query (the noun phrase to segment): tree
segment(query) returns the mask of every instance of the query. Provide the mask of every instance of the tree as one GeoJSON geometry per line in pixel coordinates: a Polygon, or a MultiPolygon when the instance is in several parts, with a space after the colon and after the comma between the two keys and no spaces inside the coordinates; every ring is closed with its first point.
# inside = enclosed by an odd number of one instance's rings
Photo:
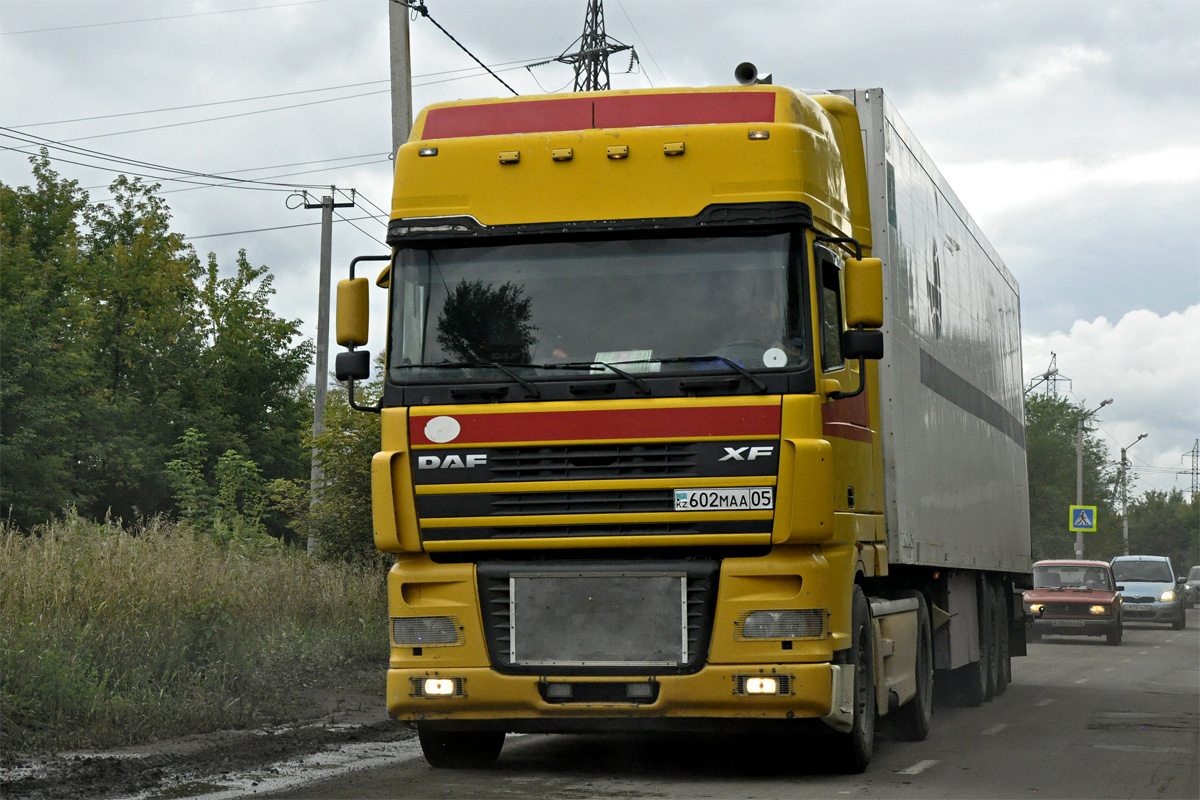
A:
{"type": "MultiPolygon", "coordinates": [[[[1068,529],[1069,507],[1076,503],[1076,437],[1078,418],[1087,411],[1083,406],[1054,395],[1033,395],[1026,398],[1026,448],[1030,493],[1031,533],[1034,559],[1074,557],[1075,534],[1068,529]]],[[[1097,534],[1085,534],[1085,557],[1106,559],[1118,554],[1120,545],[1120,521],[1113,511],[1115,478],[1107,465],[1107,452],[1089,424],[1096,418],[1091,415],[1084,424],[1083,457],[1083,499],[1085,505],[1097,505],[1097,534]]]]}
{"type": "Polygon", "coordinates": [[[205,433],[205,464],[225,457],[226,471],[249,479],[252,464],[264,482],[301,479],[308,471],[305,437],[311,407],[304,385],[313,345],[300,339],[300,321],[280,319],[269,309],[272,279],[266,267],[252,267],[242,250],[233,277],[221,278],[215,257],[210,253],[206,270],[180,234],[170,229],[170,211],[154,186],[120,176],[112,185],[113,201],[94,205],[75,183],[58,178],[45,152],[32,159],[36,185],[15,190],[0,184],[0,244],[5,258],[0,290],[0,447],[0,503],[15,524],[27,528],[73,505],[83,517],[153,515],[173,510],[173,492],[165,466],[186,429],[205,433]]]}
{"type": "Polygon", "coordinates": [[[21,528],[43,521],[79,498],[74,482],[78,456],[84,446],[78,429],[96,400],[91,389],[96,371],[89,345],[91,319],[86,295],[78,284],[85,262],[76,221],[87,204],[87,196],[74,181],[63,180],[51,169],[45,153],[32,161],[35,187],[10,188],[0,183],[0,248],[4,268],[0,284],[0,412],[0,502],[2,513],[21,528]]]}
{"type": "Polygon", "coordinates": [[[1177,487],[1168,492],[1151,490],[1129,505],[1129,548],[1131,554],[1160,555],[1170,557],[1177,575],[1185,576],[1190,567],[1200,563],[1200,505],[1194,500],[1189,503],[1177,487]]]}

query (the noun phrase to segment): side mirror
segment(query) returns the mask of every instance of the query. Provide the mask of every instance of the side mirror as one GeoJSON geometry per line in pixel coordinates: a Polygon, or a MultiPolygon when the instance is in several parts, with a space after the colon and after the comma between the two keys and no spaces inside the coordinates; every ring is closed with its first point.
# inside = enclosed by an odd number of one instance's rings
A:
{"type": "Polygon", "coordinates": [[[367,344],[369,325],[369,284],[366,278],[341,279],[337,286],[336,339],[339,345],[352,348],[367,344]]]}
{"type": "Polygon", "coordinates": [[[335,360],[335,376],[338,381],[344,382],[348,380],[365,380],[371,377],[370,353],[364,350],[358,350],[338,353],[335,360]]]}
{"type": "Polygon", "coordinates": [[[1123,585],[1116,585],[1115,589],[1115,591],[1120,592],[1126,591],[1125,590],[1125,586],[1123,585]]]}
{"type": "Polygon", "coordinates": [[[845,330],[842,335],[842,350],[845,357],[851,359],[881,359],[884,355],[884,338],[881,330],[845,330]]]}
{"type": "Polygon", "coordinates": [[[883,324],[883,304],[882,261],[876,257],[863,259],[847,259],[844,266],[846,321],[848,327],[880,328],[883,324]]]}

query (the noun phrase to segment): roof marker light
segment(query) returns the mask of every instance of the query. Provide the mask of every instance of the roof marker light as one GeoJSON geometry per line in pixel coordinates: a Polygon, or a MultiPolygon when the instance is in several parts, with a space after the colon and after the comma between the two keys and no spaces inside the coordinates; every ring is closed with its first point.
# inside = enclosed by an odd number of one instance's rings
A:
{"type": "Polygon", "coordinates": [[[427,147],[423,148],[420,148],[418,153],[419,157],[432,157],[438,155],[438,148],[434,147],[427,147]]]}
{"type": "Polygon", "coordinates": [[[770,138],[770,132],[765,130],[750,130],[748,136],[748,138],[752,140],[766,140],[770,138]]]}
{"type": "Polygon", "coordinates": [[[558,148],[552,150],[552,159],[557,162],[569,161],[573,159],[573,148],[558,148]]]}
{"type": "Polygon", "coordinates": [[[627,145],[616,145],[607,147],[607,157],[610,159],[618,160],[628,158],[629,153],[629,149],[627,145]]]}
{"type": "Polygon", "coordinates": [[[519,151],[501,151],[499,154],[499,163],[504,164],[512,164],[519,163],[520,159],[520,155],[519,151]]]}
{"type": "Polygon", "coordinates": [[[685,144],[682,142],[674,142],[670,143],[664,143],[663,150],[665,156],[678,156],[684,154],[685,150],[685,144]]]}

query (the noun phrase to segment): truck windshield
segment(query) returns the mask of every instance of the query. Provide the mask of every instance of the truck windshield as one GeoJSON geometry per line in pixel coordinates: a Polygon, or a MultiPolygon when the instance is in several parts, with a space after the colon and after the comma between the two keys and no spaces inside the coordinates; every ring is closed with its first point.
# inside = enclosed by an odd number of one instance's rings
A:
{"type": "Polygon", "coordinates": [[[389,379],[396,383],[498,378],[497,370],[526,379],[565,377],[572,379],[610,372],[603,364],[625,373],[713,370],[779,370],[807,360],[807,345],[795,322],[800,301],[788,295],[788,281],[790,233],[768,235],[584,240],[401,249],[393,265],[393,305],[389,379]]]}

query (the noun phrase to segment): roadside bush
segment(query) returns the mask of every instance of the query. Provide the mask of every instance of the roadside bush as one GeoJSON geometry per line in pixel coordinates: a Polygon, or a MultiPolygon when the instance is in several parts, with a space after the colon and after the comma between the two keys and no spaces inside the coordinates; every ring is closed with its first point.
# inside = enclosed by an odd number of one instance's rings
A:
{"type": "Polygon", "coordinates": [[[360,565],[315,560],[286,547],[265,548],[234,540],[225,544],[191,526],[156,519],[133,525],[88,522],[72,513],[27,534],[0,523],[0,720],[4,754],[46,747],[114,746],[179,734],[286,720],[297,712],[305,688],[334,667],[384,665],[387,655],[384,571],[360,565]]]}

